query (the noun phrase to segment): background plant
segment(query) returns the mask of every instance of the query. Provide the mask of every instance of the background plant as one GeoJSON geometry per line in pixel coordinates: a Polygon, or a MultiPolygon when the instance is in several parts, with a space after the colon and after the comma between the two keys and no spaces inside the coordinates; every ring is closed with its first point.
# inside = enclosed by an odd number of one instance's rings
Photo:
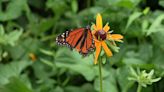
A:
{"type": "MultiPolygon", "coordinates": [[[[154,76],[161,77],[161,80],[141,90],[144,92],[163,92],[164,88],[163,86],[164,80],[163,81],[164,73],[164,40],[163,42],[164,34],[164,12],[163,10],[164,4],[163,0],[85,0],[87,1],[81,0],[0,0],[0,76],[0,92],[94,92],[99,90],[98,68],[93,63],[93,56],[90,54],[88,58],[83,58],[77,53],[66,48],[57,46],[55,42],[55,37],[67,29],[71,29],[79,27],[83,27],[86,25],[91,25],[92,22],[95,22],[95,16],[99,11],[103,16],[104,22],[108,22],[114,32],[124,35],[124,43],[119,45],[120,48],[119,53],[115,53],[112,58],[105,57],[102,52],[102,60],[107,63],[104,65],[102,70],[103,74],[104,92],[136,92],[137,86],[135,82],[128,80],[128,76],[130,75],[129,66],[134,67],[138,67],[142,70],[151,71],[153,68],[155,72],[154,76]],[[32,52],[37,59],[34,62],[29,56],[32,52]]],[[[119,48],[113,48],[113,50],[117,50],[119,48]]]]}

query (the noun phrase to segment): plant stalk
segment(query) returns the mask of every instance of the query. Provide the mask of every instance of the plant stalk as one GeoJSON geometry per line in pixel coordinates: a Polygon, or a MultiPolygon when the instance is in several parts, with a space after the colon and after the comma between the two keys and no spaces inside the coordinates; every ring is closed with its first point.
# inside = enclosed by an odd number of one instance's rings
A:
{"type": "Polygon", "coordinates": [[[100,84],[100,92],[103,92],[103,85],[102,72],[102,68],[101,70],[102,66],[102,59],[100,59],[99,63],[98,61],[99,67],[99,72],[100,84]]]}
{"type": "Polygon", "coordinates": [[[143,87],[139,84],[138,83],[137,92],[141,92],[142,88],[143,87]]]}

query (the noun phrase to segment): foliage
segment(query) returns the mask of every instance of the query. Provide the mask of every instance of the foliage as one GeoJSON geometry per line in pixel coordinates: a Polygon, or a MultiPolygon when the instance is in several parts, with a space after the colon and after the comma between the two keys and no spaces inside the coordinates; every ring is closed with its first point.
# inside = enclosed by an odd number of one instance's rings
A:
{"type": "MultiPolygon", "coordinates": [[[[104,92],[136,92],[137,84],[127,79],[131,75],[129,67],[139,68],[143,70],[151,71],[153,68],[155,77],[160,77],[162,79],[142,89],[143,92],[163,92],[164,88],[163,86],[164,70],[164,40],[163,42],[164,34],[164,11],[159,9],[153,10],[152,6],[146,5],[146,0],[70,0],[0,0],[0,92],[99,92],[99,87],[98,66],[93,64],[93,53],[86,57],[82,57],[78,52],[72,51],[67,48],[58,46],[55,42],[55,37],[63,32],[67,29],[72,29],[80,27],[84,27],[93,23],[95,23],[95,17],[97,13],[101,13],[103,17],[104,23],[109,22],[109,24],[114,33],[121,33],[124,37],[124,43],[119,44],[120,49],[111,47],[112,50],[116,52],[113,57],[109,58],[105,56],[101,53],[103,57],[103,62],[107,62],[103,66],[102,73],[103,71],[103,76],[104,92]],[[29,56],[31,52],[34,56],[29,56]],[[37,59],[35,60],[31,58],[35,57],[37,59]]],[[[159,5],[164,6],[163,0],[159,0],[159,5]]],[[[154,3],[153,1],[148,3],[154,3]]]]}

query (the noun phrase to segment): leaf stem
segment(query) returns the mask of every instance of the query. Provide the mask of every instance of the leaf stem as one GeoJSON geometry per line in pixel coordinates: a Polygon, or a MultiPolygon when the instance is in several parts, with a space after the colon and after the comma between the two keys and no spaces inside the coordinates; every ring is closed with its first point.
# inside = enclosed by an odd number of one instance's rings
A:
{"type": "Polygon", "coordinates": [[[138,83],[137,92],[141,92],[142,88],[143,87],[139,84],[138,83]]]}
{"type": "Polygon", "coordinates": [[[100,92],[103,92],[103,84],[102,81],[103,83],[102,76],[102,69],[101,71],[102,65],[102,59],[100,57],[100,60],[98,64],[99,64],[99,72],[100,84],[100,92]]]}

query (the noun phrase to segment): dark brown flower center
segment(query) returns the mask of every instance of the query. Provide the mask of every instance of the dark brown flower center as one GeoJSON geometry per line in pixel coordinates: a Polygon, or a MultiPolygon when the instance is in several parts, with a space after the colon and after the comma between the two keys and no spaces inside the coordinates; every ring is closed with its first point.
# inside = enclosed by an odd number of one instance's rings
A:
{"type": "Polygon", "coordinates": [[[104,30],[100,30],[95,33],[95,37],[99,40],[105,40],[106,38],[106,32],[104,30]]]}

